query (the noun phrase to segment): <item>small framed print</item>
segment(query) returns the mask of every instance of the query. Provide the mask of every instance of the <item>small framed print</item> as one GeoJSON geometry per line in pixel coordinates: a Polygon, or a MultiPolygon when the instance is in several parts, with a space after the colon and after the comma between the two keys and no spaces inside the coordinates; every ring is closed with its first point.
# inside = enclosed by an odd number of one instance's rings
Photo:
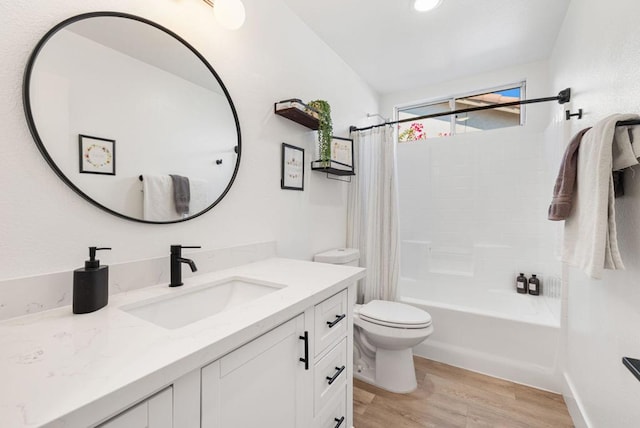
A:
{"type": "Polygon", "coordinates": [[[353,172],[353,140],[351,139],[332,136],[331,143],[331,161],[338,163],[342,169],[351,169],[353,172]]]}
{"type": "Polygon", "coordinates": [[[114,175],[116,174],[115,165],[115,140],[108,139],[80,134],[79,137],[79,173],[114,175]]]}
{"type": "Polygon", "coordinates": [[[304,149],[284,143],[282,143],[282,158],[281,181],[281,189],[297,190],[304,191],[304,149]]]}

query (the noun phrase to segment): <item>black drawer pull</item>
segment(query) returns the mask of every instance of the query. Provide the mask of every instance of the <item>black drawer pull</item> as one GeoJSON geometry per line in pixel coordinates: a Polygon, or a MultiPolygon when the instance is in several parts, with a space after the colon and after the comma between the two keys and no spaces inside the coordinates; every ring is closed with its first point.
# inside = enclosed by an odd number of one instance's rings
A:
{"type": "Polygon", "coordinates": [[[332,377],[328,376],[325,378],[328,380],[328,384],[330,385],[338,378],[341,373],[345,370],[346,366],[343,365],[342,367],[335,367],[335,368],[337,371],[332,377]]]}
{"type": "Polygon", "coordinates": [[[345,419],[345,417],[344,416],[339,419],[338,418],[334,418],[334,421],[337,422],[337,423],[334,428],[339,428],[341,426],[345,419]]]}
{"type": "Polygon", "coordinates": [[[333,327],[341,321],[346,317],[346,314],[341,314],[343,315],[336,315],[336,319],[333,321],[327,321],[327,325],[331,328],[333,327]]]}
{"type": "Polygon", "coordinates": [[[305,363],[305,370],[309,370],[309,346],[308,335],[308,331],[305,331],[303,336],[299,336],[299,339],[304,341],[304,354],[305,354],[304,358],[299,358],[299,361],[305,363]]]}

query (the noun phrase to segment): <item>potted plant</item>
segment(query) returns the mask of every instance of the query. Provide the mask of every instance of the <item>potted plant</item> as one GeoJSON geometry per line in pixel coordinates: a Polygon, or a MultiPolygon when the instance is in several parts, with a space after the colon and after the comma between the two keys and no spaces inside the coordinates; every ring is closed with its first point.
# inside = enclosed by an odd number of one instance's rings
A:
{"type": "Polygon", "coordinates": [[[320,159],[323,166],[329,166],[331,155],[331,142],[333,130],[332,128],[331,109],[329,103],[324,100],[314,100],[306,103],[312,108],[318,111],[319,115],[319,119],[318,138],[320,159]]]}

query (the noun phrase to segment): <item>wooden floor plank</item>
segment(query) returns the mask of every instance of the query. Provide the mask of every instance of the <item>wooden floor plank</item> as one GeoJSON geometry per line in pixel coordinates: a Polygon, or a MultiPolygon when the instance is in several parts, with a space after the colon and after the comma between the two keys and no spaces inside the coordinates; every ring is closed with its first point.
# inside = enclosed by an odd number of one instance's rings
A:
{"type": "Polygon", "coordinates": [[[368,405],[372,402],[375,397],[375,394],[370,392],[363,388],[354,388],[353,395],[353,401],[354,413],[362,415],[365,411],[368,405]]]}
{"type": "Polygon", "coordinates": [[[418,357],[414,358],[419,389],[409,394],[395,394],[354,379],[354,428],[422,428],[426,427],[443,428],[569,428],[573,425],[562,396],[425,359],[418,357]]]}

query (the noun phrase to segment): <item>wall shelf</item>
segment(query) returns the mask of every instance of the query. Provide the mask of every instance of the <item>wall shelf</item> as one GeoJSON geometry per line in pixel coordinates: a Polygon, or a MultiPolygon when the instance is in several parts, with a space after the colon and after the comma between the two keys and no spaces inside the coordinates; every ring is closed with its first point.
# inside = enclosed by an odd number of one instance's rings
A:
{"type": "MultiPolygon", "coordinates": [[[[311,170],[327,174],[327,178],[337,177],[341,181],[350,181],[350,177],[355,175],[353,164],[353,140],[351,139],[332,136],[331,147],[332,145],[332,156],[349,163],[340,162],[333,159],[325,161],[317,160],[311,162],[311,170]],[[341,178],[346,176],[348,180],[341,178]]],[[[315,109],[302,102],[300,99],[293,98],[274,103],[274,113],[306,127],[312,130],[318,130],[320,113],[315,109]]]]}
{"type": "Polygon", "coordinates": [[[295,122],[312,130],[318,130],[319,126],[319,112],[304,103],[299,99],[289,99],[274,103],[274,113],[295,122]]]}
{"type": "Polygon", "coordinates": [[[354,176],[355,172],[353,171],[353,167],[333,160],[329,161],[316,160],[311,162],[311,169],[315,171],[327,173],[340,176],[354,176]]]}
{"type": "Polygon", "coordinates": [[[333,136],[331,138],[331,160],[316,160],[311,162],[311,169],[318,172],[327,173],[327,178],[351,182],[351,176],[355,176],[354,159],[354,153],[353,140],[349,138],[345,138],[333,136]],[[346,177],[349,179],[339,178],[341,177],[346,177]]]}

